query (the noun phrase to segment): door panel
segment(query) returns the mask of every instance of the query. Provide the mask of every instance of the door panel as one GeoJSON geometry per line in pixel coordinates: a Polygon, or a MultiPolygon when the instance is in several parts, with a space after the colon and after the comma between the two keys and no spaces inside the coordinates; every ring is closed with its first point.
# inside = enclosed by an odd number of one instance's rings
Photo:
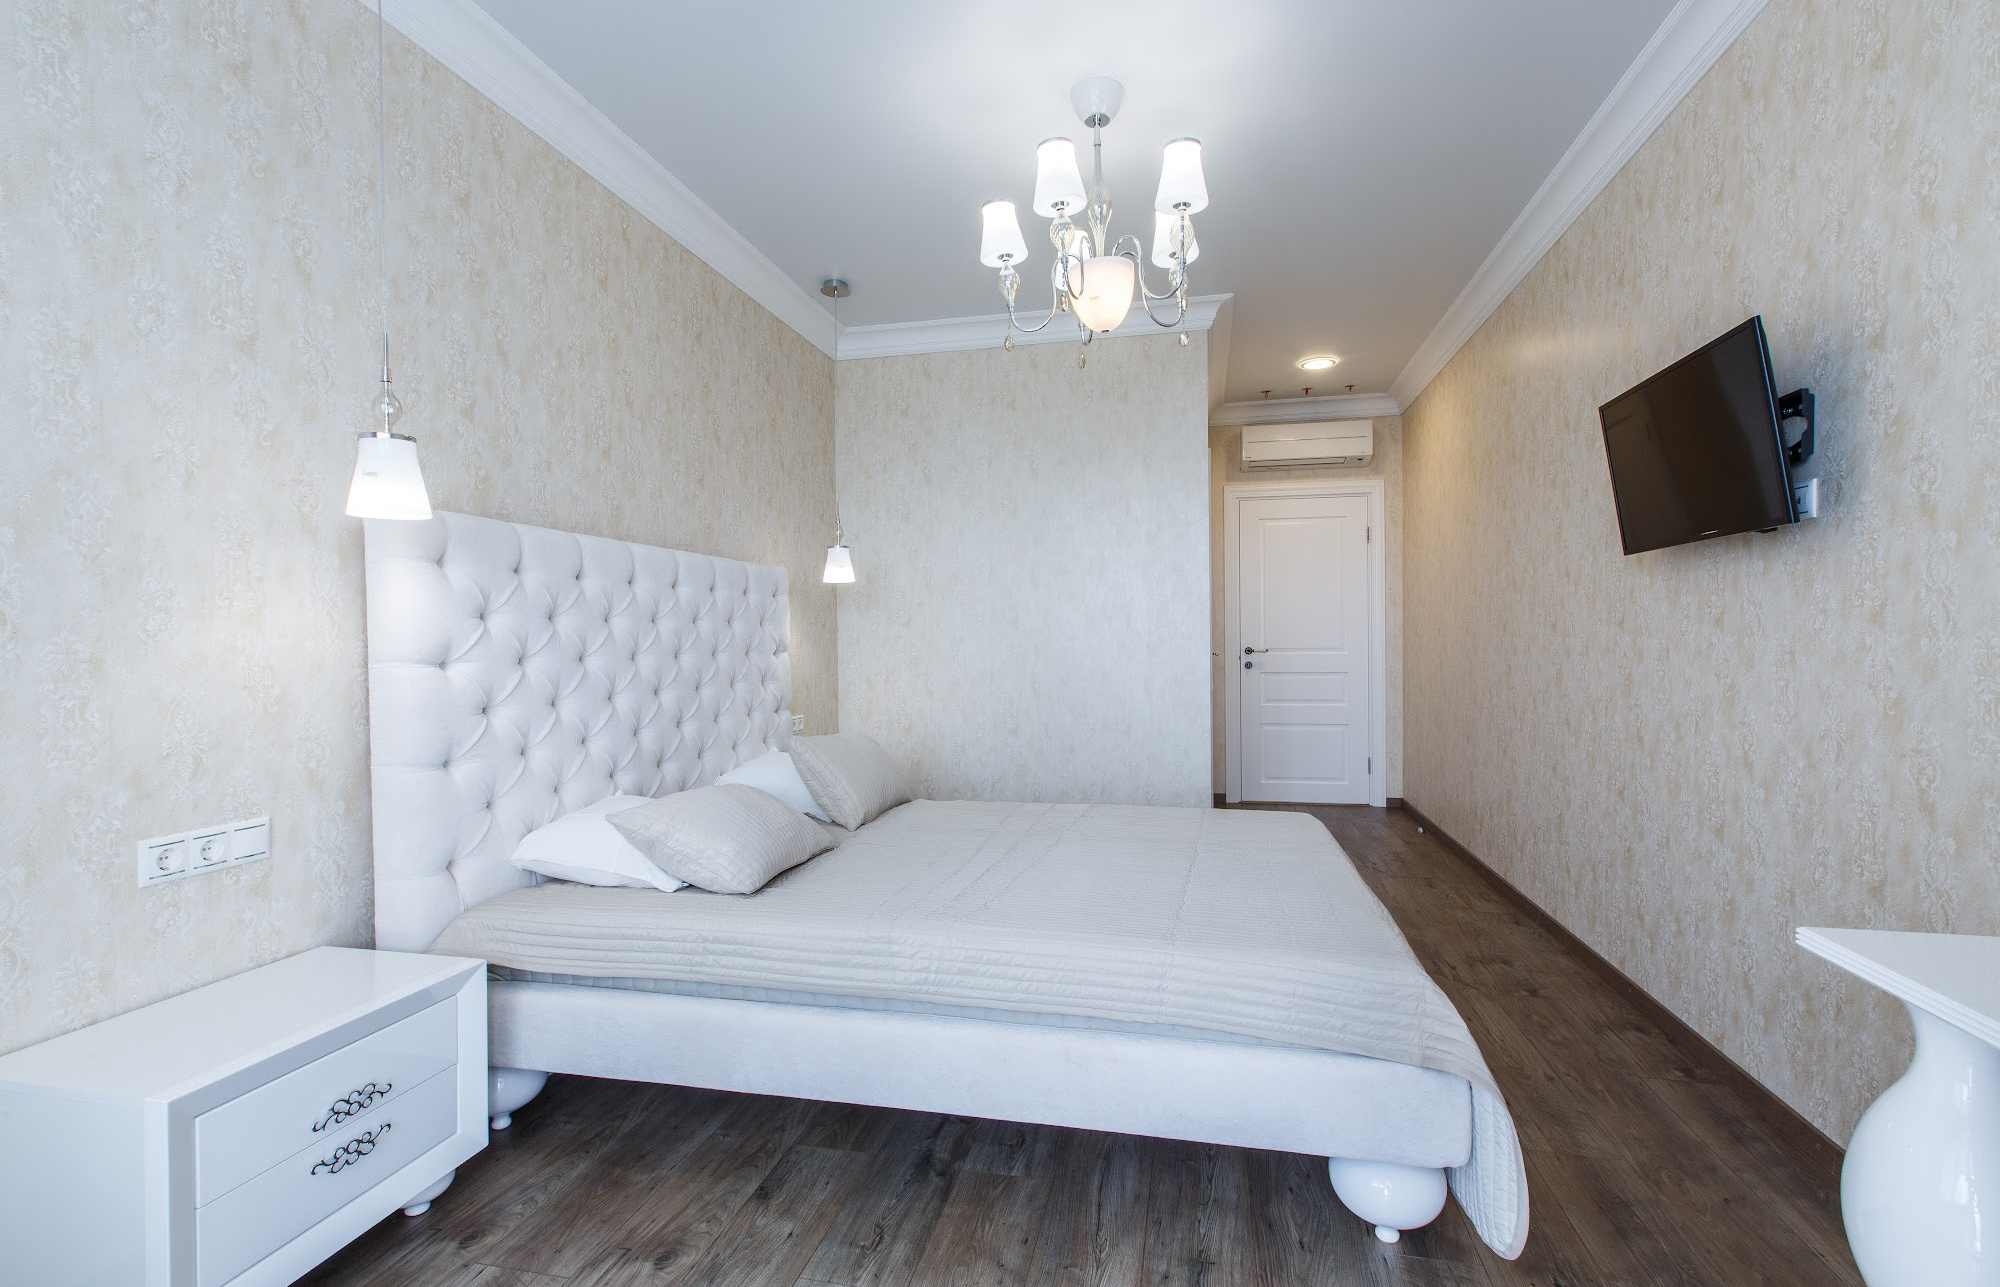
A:
{"type": "Polygon", "coordinates": [[[1371,795],[1368,768],[1368,505],[1366,497],[1245,498],[1239,506],[1239,634],[1244,651],[1234,660],[1242,683],[1241,798],[1308,803],[1367,803],[1371,795]]]}

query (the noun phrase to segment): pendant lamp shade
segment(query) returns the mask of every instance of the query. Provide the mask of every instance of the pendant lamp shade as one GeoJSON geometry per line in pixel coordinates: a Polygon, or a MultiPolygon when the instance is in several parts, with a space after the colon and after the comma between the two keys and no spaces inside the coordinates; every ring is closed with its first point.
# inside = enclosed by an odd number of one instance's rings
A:
{"type": "Polygon", "coordinates": [[[822,580],[828,584],[850,584],[856,580],[850,548],[841,543],[828,547],[822,580]]]}
{"type": "Polygon", "coordinates": [[[433,515],[419,464],[415,440],[407,435],[367,433],[358,438],[356,463],[346,504],[346,513],[352,517],[401,520],[429,520],[433,515]]]}

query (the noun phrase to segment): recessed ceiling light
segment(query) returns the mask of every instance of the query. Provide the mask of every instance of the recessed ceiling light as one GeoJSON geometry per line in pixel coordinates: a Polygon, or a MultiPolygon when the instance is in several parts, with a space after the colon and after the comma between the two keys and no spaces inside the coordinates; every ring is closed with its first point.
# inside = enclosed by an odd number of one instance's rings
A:
{"type": "Polygon", "coordinates": [[[1309,356],[1298,361],[1297,366],[1302,370],[1314,372],[1328,370],[1337,365],[1340,360],[1337,356],[1309,356]]]}

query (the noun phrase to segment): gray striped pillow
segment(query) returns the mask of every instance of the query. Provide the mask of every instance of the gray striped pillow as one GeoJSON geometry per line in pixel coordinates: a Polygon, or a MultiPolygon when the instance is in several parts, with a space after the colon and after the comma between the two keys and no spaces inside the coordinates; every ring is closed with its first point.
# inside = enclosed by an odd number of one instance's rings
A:
{"type": "Polygon", "coordinates": [[[831,820],[851,831],[912,797],[907,775],[877,742],[863,734],[847,733],[790,739],[786,748],[809,791],[831,820]]]}
{"type": "Polygon", "coordinates": [[[609,815],[607,821],[664,872],[693,886],[716,893],[750,894],[779,874],[834,846],[833,838],[799,812],[756,787],[732,784],[709,786],[675,794],[609,815]]]}

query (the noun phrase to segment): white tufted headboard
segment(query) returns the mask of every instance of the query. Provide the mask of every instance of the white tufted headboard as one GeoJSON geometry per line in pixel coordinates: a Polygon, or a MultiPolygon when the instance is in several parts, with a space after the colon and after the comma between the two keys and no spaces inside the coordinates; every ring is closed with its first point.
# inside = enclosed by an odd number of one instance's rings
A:
{"type": "Polygon", "coordinates": [[[703,784],[784,741],[789,720],[788,601],[785,569],[442,512],[428,522],[370,521],[366,524],[367,619],[377,947],[420,952],[464,909],[535,880],[508,861],[525,833],[610,794],[661,795],[703,784]]]}

